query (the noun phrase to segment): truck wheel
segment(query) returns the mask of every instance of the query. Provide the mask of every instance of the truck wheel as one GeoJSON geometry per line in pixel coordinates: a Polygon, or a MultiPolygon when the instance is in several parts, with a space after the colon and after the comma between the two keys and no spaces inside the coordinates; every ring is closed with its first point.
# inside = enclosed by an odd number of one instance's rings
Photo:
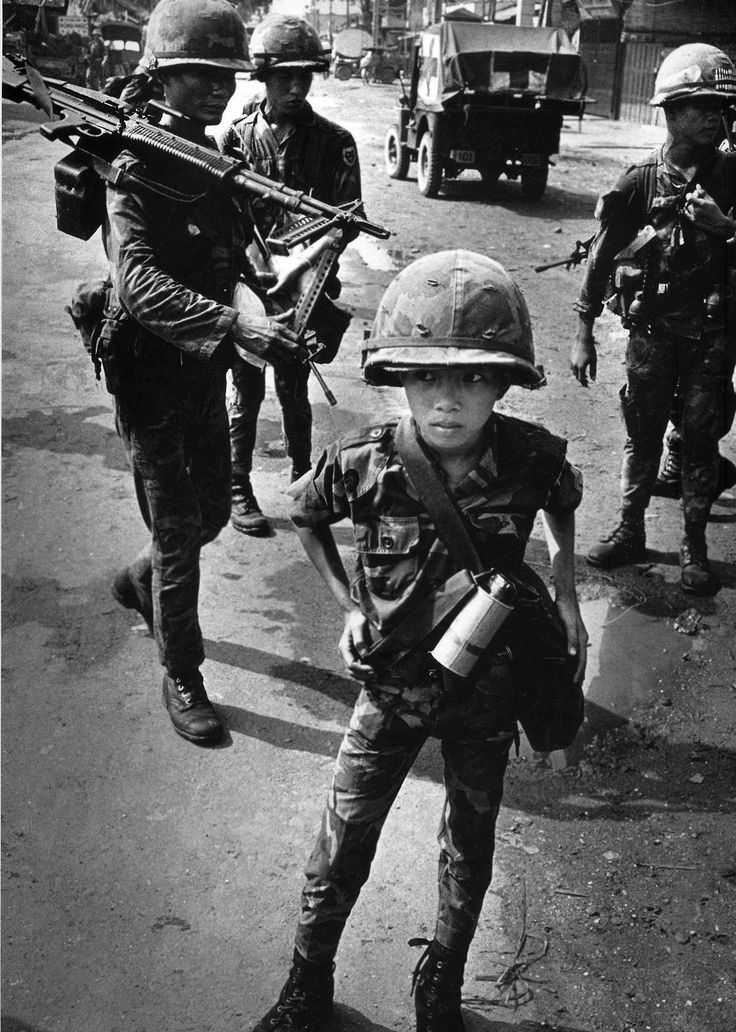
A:
{"type": "Polygon", "coordinates": [[[344,64],[338,66],[335,70],[335,78],[345,81],[351,78],[351,70],[349,66],[344,64]]]}
{"type": "Polygon", "coordinates": [[[379,78],[381,83],[390,85],[396,77],[396,73],[394,69],[387,65],[383,65],[379,71],[379,78]]]}
{"type": "Polygon", "coordinates": [[[533,168],[523,167],[521,171],[521,186],[523,195],[530,200],[540,200],[543,196],[546,189],[548,178],[548,167],[540,168],[533,168]]]}
{"type": "Polygon", "coordinates": [[[410,162],[410,157],[406,148],[401,146],[400,139],[400,130],[398,125],[394,125],[389,128],[385,140],[384,148],[385,168],[388,175],[391,179],[403,180],[407,178],[410,162]]]}
{"type": "Polygon", "coordinates": [[[434,198],[439,194],[442,178],[442,168],[440,158],[435,145],[432,133],[428,129],[422,137],[419,145],[417,157],[417,178],[419,189],[425,197],[434,198]]]}

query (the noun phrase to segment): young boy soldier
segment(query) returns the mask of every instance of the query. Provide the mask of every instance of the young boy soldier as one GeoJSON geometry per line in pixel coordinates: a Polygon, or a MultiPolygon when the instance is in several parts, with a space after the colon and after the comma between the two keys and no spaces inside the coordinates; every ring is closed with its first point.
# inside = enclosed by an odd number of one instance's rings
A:
{"type": "MultiPolygon", "coordinates": [[[[223,152],[244,157],[253,170],[335,206],[361,198],[361,184],[357,149],[353,137],[343,128],[315,113],[307,100],[313,73],[329,69],[329,51],[325,51],[315,29],[305,20],[276,13],[265,18],[252,35],[250,48],[255,78],[264,83],[266,96],[256,109],[233,123],[222,142],[223,152]]],[[[250,363],[237,361],[232,368],[233,392],[229,404],[233,475],[232,525],[243,534],[266,535],[271,527],[255,498],[250,477],[260,408],[265,395],[265,371],[250,363]]],[[[275,389],[282,411],[286,452],[291,462],[293,480],[311,468],[311,439],[312,415],[308,394],[309,367],[292,365],[274,370],[275,389]]],[[[257,203],[252,208],[263,237],[282,227],[285,217],[284,210],[273,205],[257,203]]],[[[326,290],[331,297],[338,297],[340,285],[334,273],[326,290]]],[[[327,344],[324,325],[317,338],[327,344]]],[[[335,351],[342,334],[338,330],[335,351]]]]}
{"type": "Polygon", "coordinates": [[[340,749],[320,833],[307,866],[291,971],[277,1003],[256,1026],[255,1032],[319,1032],[333,1009],[333,960],[346,921],[367,878],[383,823],[423,743],[431,735],[441,738],[445,769],[446,803],[440,832],[439,903],[434,937],[418,967],[415,993],[417,1032],[461,1032],[464,1028],[460,1007],[464,965],[492,873],[495,828],[509,748],[516,735],[512,672],[503,629],[512,626],[517,613],[509,618],[470,681],[450,676],[420,645],[408,667],[391,654],[397,628],[415,623],[459,568],[421,500],[422,493],[406,469],[406,439],[418,448],[437,485],[464,520],[484,567],[520,578],[532,572],[521,562],[538,510],[543,512],[559,611],[577,683],[583,682],[587,637],[578,606],[574,578],[574,512],[582,497],[581,475],[565,458],[566,442],[539,426],[493,412],[510,384],[539,387],[543,379],[535,364],[528,310],[520,290],[498,262],[460,249],[420,258],[396,277],[383,296],[364,355],[364,376],[369,383],[403,385],[412,417],[354,432],[326,449],[312,472],[296,484],[293,518],[304,547],[344,614],[339,650],[350,674],[365,682],[340,749]],[[356,570],[349,585],[330,527],[345,517],[353,523],[356,570]],[[377,664],[367,650],[378,641],[386,646],[377,664]]]}
{"type": "Polygon", "coordinates": [[[736,352],[736,154],[720,152],[716,145],[723,112],[736,90],[736,70],[725,52],[698,42],[679,47],[665,58],[657,75],[652,105],[663,106],[667,127],[665,145],[621,175],[613,190],[601,196],[597,212],[601,224],[592,246],[583,287],[575,307],[579,317],[576,342],[571,353],[571,370],[583,387],[596,378],[597,358],[593,327],[612,276],[616,290],[615,308],[629,332],[626,360],[627,381],[620,397],[627,434],[621,476],[622,511],[620,524],[587,554],[589,564],[607,569],[646,559],[645,511],[655,490],[664,435],[674,406],[674,422],[678,431],[684,534],[680,548],[681,586],[686,593],[712,595],[718,587],[707,557],[706,528],[710,510],[728,470],[720,461],[718,443],[733,422],[735,396],[731,382],[736,352]]]}
{"type": "MultiPolygon", "coordinates": [[[[113,595],[123,606],[139,611],[153,631],[164,668],[163,698],[176,732],[189,740],[206,745],[220,740],[223,727],[207,696],[199,669],[204,657],[198,610],[200,547],[214,539],[230,517],[230,454],[225,392],[226,369],[238,353],[285,360],[301,353],[296,336],[277,321],[258,317],[244,321],[233,306],[234,288],[247,263],[246,246],[253,228],[233,200],[167,161],[143,161],[124,150],[114,162],[122,172],[120,185],[108,186],[106,243],[112,287],[100,343],[109,388],[115,397],[116,424],[133,472],[139,505],[152,539],[140,555],[114,578],[113,595]]],[[[151,15],[147,36],[150,64],[161,81],[168,111],[161,126],[197,144],[208,145],[205,128],[219,122],[235,87],[235,71],[249,68],[244,24],[227,0],[161,0],[151,15]]]]}

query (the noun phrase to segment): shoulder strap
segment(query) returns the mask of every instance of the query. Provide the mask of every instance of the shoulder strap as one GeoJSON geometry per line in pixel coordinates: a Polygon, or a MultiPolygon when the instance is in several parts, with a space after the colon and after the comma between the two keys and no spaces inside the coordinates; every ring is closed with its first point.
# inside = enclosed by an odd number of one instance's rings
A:
{"type": "Polygon", "coordinates": [[[452,558],[462,567],[479,574],[483,569],[483,564],[471,537],[465,520],[420,444],[414,421],[409,414],[400,419],[396,429],[395,442],[398,453],[426,511],[431,518],[439,535],[452,558]]]}

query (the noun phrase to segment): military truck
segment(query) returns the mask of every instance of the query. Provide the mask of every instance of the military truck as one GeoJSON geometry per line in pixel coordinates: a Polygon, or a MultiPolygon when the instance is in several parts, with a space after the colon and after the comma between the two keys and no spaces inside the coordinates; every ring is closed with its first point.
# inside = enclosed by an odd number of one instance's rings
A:
{"type": "Polygon", "coordinates": [[[443,180],[457,177],[467,169],[477,169],[488,189],[493,189],[502,173],[511,180],[520,179],[523,196],[537,201],[545,194],[551,157],[559,152],[560,134],[565,114],[582,118],[586,101],[584,65],[563,30],[447,19],[423,31],[416,42],[408,92],[403,81],[396,122],[389,128],[385,142],[385,169],[392,179],[406,179],[413,160],[416,164],[418,187],[427,198],[439,195],[443,180]]]}

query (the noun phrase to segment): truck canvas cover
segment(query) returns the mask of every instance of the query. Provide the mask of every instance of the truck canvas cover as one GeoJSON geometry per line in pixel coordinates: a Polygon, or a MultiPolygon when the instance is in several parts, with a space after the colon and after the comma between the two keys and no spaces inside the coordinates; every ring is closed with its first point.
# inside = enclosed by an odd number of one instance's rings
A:
{"type": "Polygon", "coordinates": [[[426,30],[420,36],[421,68],[417,95],[426,107],[439,109],[443,102],[464,90],[494,94],[533,95],[553,100],[577,100],[582,98],[584,83],[581,60],[563,29],[544,27],[536,28],[467,21],[445,21],[426,30]]]}

